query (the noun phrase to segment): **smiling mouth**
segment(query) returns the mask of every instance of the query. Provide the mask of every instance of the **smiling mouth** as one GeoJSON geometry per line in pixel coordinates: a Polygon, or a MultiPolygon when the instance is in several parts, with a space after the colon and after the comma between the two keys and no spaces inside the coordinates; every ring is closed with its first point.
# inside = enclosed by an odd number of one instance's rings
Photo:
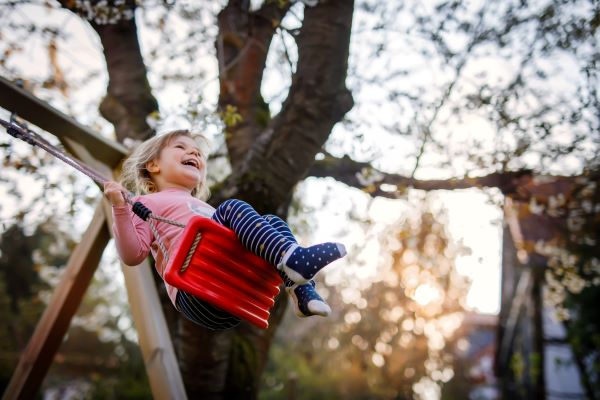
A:
{"type": "Polygon", "coordinates": [[[194,167],[194,168],[199,170],[199,163],[195,160],[192,159],[188,160],[184,160],[182,163],[183,165],[188,166],[194,167]]]}

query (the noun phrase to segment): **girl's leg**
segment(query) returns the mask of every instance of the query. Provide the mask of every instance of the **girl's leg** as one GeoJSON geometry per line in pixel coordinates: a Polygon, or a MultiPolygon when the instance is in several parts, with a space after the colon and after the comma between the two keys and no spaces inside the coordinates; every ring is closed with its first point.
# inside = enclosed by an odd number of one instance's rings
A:
{"type": "Polygon", "coordinates": [[[179,311],[189,320],[199,325],[211,330],[219,331],[232,328],[240,324],[240,319],[192,295],[180,290],[177,294],[176,299],[176,304],[179,311]]]}
{"type": "Polygon", "coordinates": [[[224,202],[216,209],[213,219],[234,231],[243,245],[251,251],[285,272],[291,280],[297,283],[306,283],[316,275],[320,270],[333,261],[344,256],[346,252],[342,244],[329,242],[305,248],[300,246],[294,241],[283,235],[274,228],[248,204],[240,200],[232,199],[224,202]]]}
{"type": "MultiPolygon", "coordinates": [[[[332,310],[329,306],[316,290],[314,281],[312,280],[305,284],[298,284],[293,281],[282,271],[278,271],[284,283],[287,293],[291,297],[295,312],[298,317],[306,317],[314,315],[328,316],[332,310]]],[[[296,243],[296,240],[286,223],[280,218],[274,215],[265,215],[264,218],[270,225],[289,240],[296,243]]]]}

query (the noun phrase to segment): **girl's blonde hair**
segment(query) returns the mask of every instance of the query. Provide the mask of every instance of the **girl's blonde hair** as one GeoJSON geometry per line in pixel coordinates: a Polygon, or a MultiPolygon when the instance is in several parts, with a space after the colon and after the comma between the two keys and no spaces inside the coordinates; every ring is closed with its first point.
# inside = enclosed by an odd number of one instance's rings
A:
{"type": "MultiPolygon", "coordinates": [[[[207,159],[205,148],[208,142],[204,136],[198,133],[193,133],[187,130],[176,130],[153,137],[147,140],[138,146],[124,162],[121,175],[121,184],[136,195],[142,195],[157,192],[157,187],[151,179],[151,176],[146,166],[150,161],[158,159],[161,151],[174,139],[181,136],[186,136],[191,138],[197,143],[200,150],[201,156],[205,163],[207,159]]],[[[206,181],[206,164],[201,173],[201,178],[196,188],[192,191],[192,195],[202,200],[208,199],[210,193],[206,181]]]]}

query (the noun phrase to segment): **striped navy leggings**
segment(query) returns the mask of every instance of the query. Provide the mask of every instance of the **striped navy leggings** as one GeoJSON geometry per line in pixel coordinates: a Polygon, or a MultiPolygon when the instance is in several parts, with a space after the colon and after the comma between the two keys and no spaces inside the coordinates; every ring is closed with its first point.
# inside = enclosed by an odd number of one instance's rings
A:
{"type": "MultiPolygon", "coordinates": [[[[261,216],[248,204],[240,200],[232,199],[224,202],[216,209],[212,219],[233,230],[245,247],[274,265],[278,264],[286,250],[297,241],[288,226],[282,219],[274,215],[261,216]]],[[[177,307],[184,315],[188,319],[195,323],[211,330],[222,330],[232,328],[239,324],[240,320],[236,317],[218,308],[183,291],[179,291],[176,300],[177,307]]],[[[283,272],[278,271],[287,287],[295,284],[283,272]]]]}

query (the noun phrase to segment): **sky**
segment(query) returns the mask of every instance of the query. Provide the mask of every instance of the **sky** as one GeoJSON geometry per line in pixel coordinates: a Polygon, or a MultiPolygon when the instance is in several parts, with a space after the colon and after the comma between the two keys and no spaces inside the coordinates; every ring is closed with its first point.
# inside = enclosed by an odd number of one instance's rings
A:
{"type": "MultiPolygon", "coordinates": [[[[415,206],[408,202],[380,198],[373,199],[359,191],[353,190],[349,192],[339,188],[333,180],[315,179],[310,178],[297,189],[303,193],[313,193],[304,199],[304,206],[310,210],[310,215],[319,222],[317,230],[311,230],[313,219],[308,221],[309,227],[302,234],[305,240],[313,242],[325,241],[333,238],[344,241],[348,248],[361,252],[357,261],[342,259],[323,272],[327,277],[326,282],[335,288],[336,284],[349,275],[365,282],[377,279],[378,266],[382,259],[379,237],[390,225],[402,220],[410,213],[415,211],[415,206]],[[361,227],[348,221],[348,214],[370,219],[374,228],[365,237],[361,227]],[[333,197],[334,207],[321,208],[324,201],[329,201],[333,197]],[[348,267],[352,272],[346,273],[348,267]]],[[[496,205],[501,197],[495,190],[486,192],[476,189],[467,189],[452,191],[437,191],[430,194],[433,208],[447,210],[447,231],[453,243],[460,243],[469,249],[466,253],[458,255],[455,265],[458,272],[470,278],[472,282],[466,300],[466,306],[468,310],[489,314],[495,314],[499,311],[502,225],[502,209],[496,205]]]]}
{"type": "Polygon", "coordinates": [[[479,312],[496,314],[499,310],[502,231],[502,210],[497,206],[489,203],[489,196],[477,189],[452,192],[444,192],[441,196],[449,214],[449,230],[452,235],[453,239],[461,241],[471,249],[471,254],[460,256],[457,260],[456,266],[459,272],[469,276],[473,281],[472,285],[467,297],[467,305],[472,309],[479,312]]]}

